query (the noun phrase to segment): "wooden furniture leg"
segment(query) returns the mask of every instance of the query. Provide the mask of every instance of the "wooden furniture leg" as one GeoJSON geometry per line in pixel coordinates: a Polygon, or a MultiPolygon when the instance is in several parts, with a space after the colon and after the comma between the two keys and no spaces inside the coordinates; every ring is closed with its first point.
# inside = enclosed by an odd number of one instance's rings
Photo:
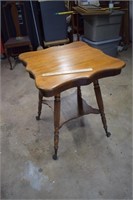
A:
{"type": "Polygon", "coordinates": [[[8,54],[7,48],[5,48],[5,53],[7,57],[8,61],[10,65],[10,70],[12,70],[13,69],[12,64],[10,58],[10,56],[8,54]]]}
{"type": "Polygon", "coordinates": [[[10,65],[10,70],[13,70],[13,67],[11,62],[10,57],[11,56],[7,55],[8,61],[10,65]]]}
{"type": "Polygon", "coordinates": [[[38,116],[36,116],[36,120],[40,120],[41,111],[42,109],[42,105],[43,95],[41,91],[39,89],[39,95],[38,108],[38,116]]]}
{"type": "Polygon", "coordinates": [[[57,156],[58,147],[59,139],[59,133],[60,119],[60,94],[59,94],[55,96],[54,105],[54,146],[55,154],[53,155],[53,159],[56,160],[57,160],[58,157],[57,156]]]}
{"type": "Polygon", "coordinates": [[[79,115],[82,115],[83,113],[83,105],[82,98],[81,87],[79,87],[81,86],[77,87],[77,99],[78,107],[78,111],[79,115]]]}
{"type": "Polygon", "coordinates": [[[104,111],[104,108],[102,96],[100,88],[98,81],[99,80],[97,80],[93,82],[94,86],[94,89],[96,98],[100,113],[104,129],[105,129],[106,135],[108,137],[110,137],[111,133],[109,132],[108,132],[106,119],[104,111]]]}

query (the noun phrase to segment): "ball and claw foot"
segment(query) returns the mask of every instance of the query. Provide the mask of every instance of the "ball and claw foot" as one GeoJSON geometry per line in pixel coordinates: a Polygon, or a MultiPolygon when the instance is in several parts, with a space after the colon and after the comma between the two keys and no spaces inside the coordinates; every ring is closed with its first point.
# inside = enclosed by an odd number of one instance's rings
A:
{"type": "Polygon", "coordinates": [[[53,155],[53,160],[57,160],[58,158],[56,154],[53,155]]]}
{"type": "Polygon", "coordinates": [[[40,120],[40,117],[38,116],[36,116],[36,120],[40,120]]]}
{"type": "Polygon", "coordinates": [[[110,137],[111,135],[110,131],[109,133],[108,131],[106,134],[107,137],[110,137]]]}

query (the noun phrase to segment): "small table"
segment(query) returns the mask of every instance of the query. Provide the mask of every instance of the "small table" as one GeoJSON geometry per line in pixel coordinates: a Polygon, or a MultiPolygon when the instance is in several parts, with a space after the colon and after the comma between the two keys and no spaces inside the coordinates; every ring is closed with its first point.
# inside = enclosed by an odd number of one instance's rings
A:
{"type": "Polygon", "coordinates": [[[66,122],[72,119],[91,113],[99,114],[100,113],[104,129],[108,138],[111,134],[108,132],[103,103],[101,92],[98,80],[105,77],[114,76],[120,74],[121,71],[125,64],[124,62],[116,58],[111,57],[105,54],[100,50],[88,46],[85,42],[78,41],[63,46],[51,47],[47,49],[33,52],[24,53],[19,55],[19,59],[26,65],[26,69],[29,73],[31,77],[35,79],[35,84],[39,91],[38,115],[35,119],[39,120],[41,115],[42,103],[49,105],[54,111],[54,148],[55,152],[52,159],[57,159],[57,154],[59,139],[59,130],[62,125],[66,122]],[[80,86],[87,85],[91,83],[93,83],[97,102],[98,106],[98,109],[95,109],[88,105],[82,98],[80,86]],[[61,92],[74,87],[78,88],[77,89],[76,96],[72,94],[68,97],[63,97],[61,101],[61,92]],[[42,98],[47,97],[51,97],[54,96],[54,103],[45,99],[42,98]],[[71,102],[72,106],[69,106],[71,102]],[[63,110],[65,107],[65,113],[63,110]]]}

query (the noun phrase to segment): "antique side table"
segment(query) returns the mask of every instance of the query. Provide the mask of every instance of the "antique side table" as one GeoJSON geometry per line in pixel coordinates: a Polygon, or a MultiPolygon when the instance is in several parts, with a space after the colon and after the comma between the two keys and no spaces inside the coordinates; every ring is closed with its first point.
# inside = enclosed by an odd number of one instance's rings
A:
{"type": "Polygon", "coordinates": [[[31,52],[20,54],[19,59],[26,65],[26,69],[29,73],[31,77],[35,79],[35,84],[39,91],[38,115],[35,119],[39,120],[41,115],[42,103],[46,104],[53,108],[54,114],[54,148],[55,152],[52,159],[57,159],[57,154],[59,139],[59,130],[62,125],[66,122],[72,119],[91,113],[98,114],[100,113],[104,129],[108,138],[110,135],[107,128],[107,124],[105,116],[103,102],[100,88],[98,80],[102,78],[113,76],[120,74],[122,69],[126,65],[123,61],[119,59],[111,57],[105,54],[100,50],[93,48],[89,46],[86,43],[79,41],[61,46],[51,47],[47,49],[31,52]],[[80,86],[87,85],[91,83],[93,83],[94,87],[95,94],[98,106],[98,109],[95,109],[88,105],[82,98],[80,86]],[[67,97],[61,98],[61,93],[64,91],[73,87],[77,87],[77,92],[67,97]],[[53,105],[50,100],[46,100],[45,96],[46,97],[51,97],[54,96],[54,100],[53,105]],[[72,106],[68,105],[72,102],[72,106]],[[76,99],[74,97],[76,93],[76,99]],[[62,110],[65,108],[65,111],[62,110]]]}

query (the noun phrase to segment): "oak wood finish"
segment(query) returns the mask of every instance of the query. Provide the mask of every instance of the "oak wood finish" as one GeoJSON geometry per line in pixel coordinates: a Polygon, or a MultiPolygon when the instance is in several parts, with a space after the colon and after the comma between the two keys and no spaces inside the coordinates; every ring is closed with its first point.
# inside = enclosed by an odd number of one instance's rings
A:
{"type": "Polygon", "coordinates": [[[47,41],[49,42],[44,41],[44,45],[45,47],[49,47],[59,45],[66,44],[70,42],[68,38],[65,39],[53,41],[47,41]]]}
{"type": "Polygon", "coordinates": [[[26,65],[26,69],[29,73],[31,77],[35,79],[35,84],[39,91],[39,95],[38,114],[37,119],[39,120],[40,118],[42,103],[49,105],[54,111],[54,143],[55,153],[53,157],[56,161],[59,139],[59,128],[66,122],[70,120],[90,113],[101,114],[102,123],[106,133],[107,137],[111,136],[107,129],[107,124],[105,116],[102,97],[98,79],[106,77],[118,75],[121,71],[125,64],[122,60],[109,56],[105,54],[100,50],[88,46],[85,42],[78,41],[63,46],[53,47],[47,49],[34,52],[30,52],[21,54],[18,58],[26,65]],[[93,82],[97,103],[99,109],[95,109],[90,106],[82,99],[81,90],[80,86],[89,84],[93,82]],[[69,95],[71,96],[61,98],[61,93],[66,90],[73,87],[77,87],[76,95],[69,95]],[[51,97],[53,96],[55,97],[54,104],[50,101],[42,98],[47,97],[51,97]],[[52,76],[42,76],[46,73],[52,73],[52,76]],[[83,72],[75,73],[74,74],[74,70],[83,70],[83,72]],[[63,74],[64,71],[71,71],[73,73],[63,74]],[[88,67],[93,69],[91,71],[87,71],[88,67]],[[72,103],[72,106],[69,104],[72,103]],[[65,108],[65,111],[62,109],[65,108]]]}
{"type": "Polygon", "coordinates": [[[110,137],[111,134],[112,133],[108,132],[106,119],[105,116],[103,102],[101,92],[101,90],[97,79],[93,84],[94,84],[94,88],[97,102],[101,116],[102,121],[104,129],[105,129],[106,135],[108,137],[110,137]]]}
{"type": "Polygon", "coordinates": [[[59,94],[55,96],[54,105],[54,130],[55,128],[54,133],[54,144],[55,154],[53,155],[53,159],[56,160],[57,160],[58,142],[59,144],[59,131],[60,117],[60,94],[59,94]]]}

